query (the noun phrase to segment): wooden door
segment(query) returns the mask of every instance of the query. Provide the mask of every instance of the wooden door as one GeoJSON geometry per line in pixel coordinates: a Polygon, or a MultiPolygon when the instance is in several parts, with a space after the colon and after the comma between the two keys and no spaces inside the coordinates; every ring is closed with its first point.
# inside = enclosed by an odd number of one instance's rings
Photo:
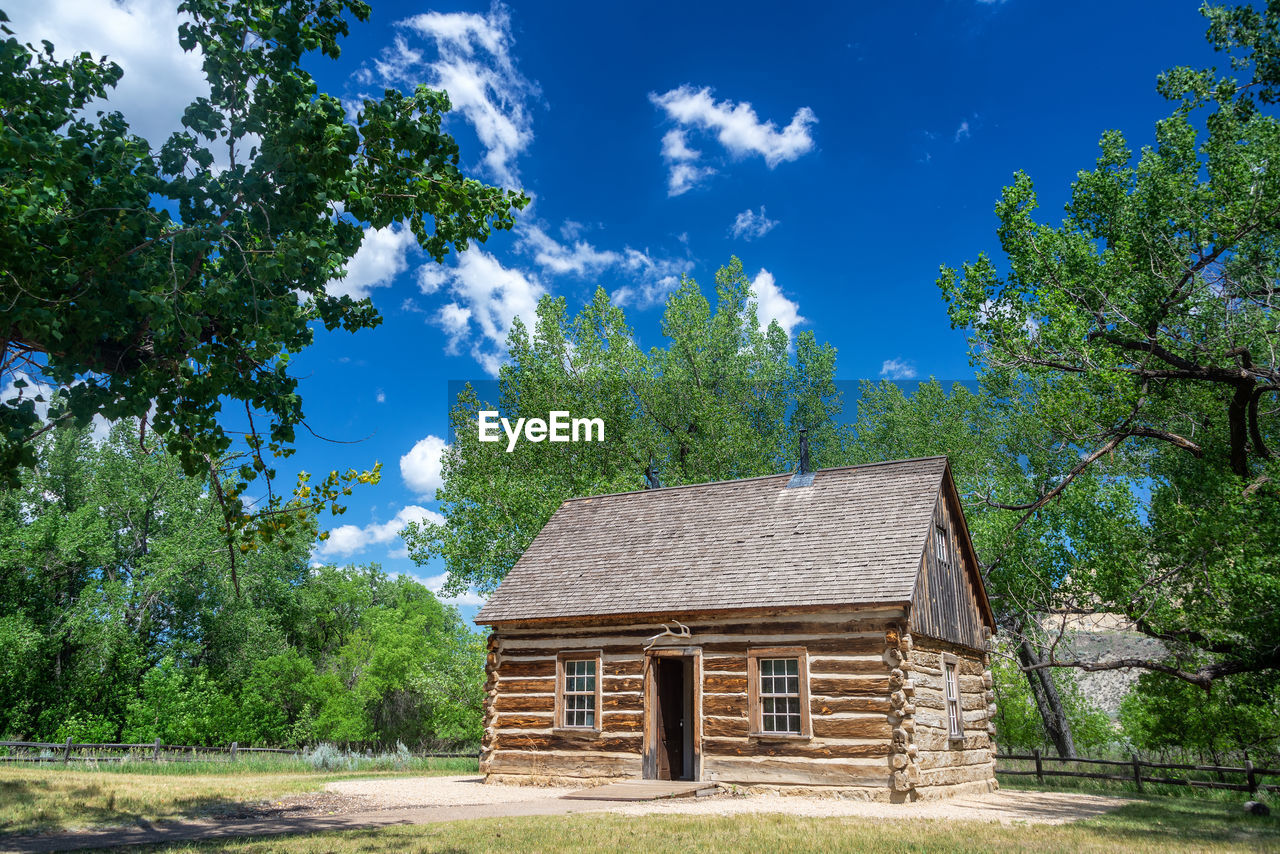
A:
{"type": "Polygon", "coordinates": [[[685,779],[685,756],[686,734],[690,723],[686,720],[686,710],[689,705],[685,696],[687,683],[685,676],[686,661],[682,658],[669,657],[657,659],[656,685],[657,697],[655,712],[657,759],[657,779],[670,780],[685,779]]]}

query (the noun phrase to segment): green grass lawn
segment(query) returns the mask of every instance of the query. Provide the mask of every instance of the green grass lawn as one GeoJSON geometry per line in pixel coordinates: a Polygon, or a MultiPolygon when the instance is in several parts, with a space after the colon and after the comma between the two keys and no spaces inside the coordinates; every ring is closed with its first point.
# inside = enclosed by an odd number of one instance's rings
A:
{"type": "Polygon", "coordinates": [[[1280,809],[1280,793],[1259,792],[1255,796],[1241,791],[1163,784],[1145,783],[1141,792],[1132,781],[1109,781],[1080,778],[1046,776],[1043,783],[1038,782],[1034,776],[1006,775],[996,772],[1001,789],[1018,790],[1060,791],[1068,792],[1075,791],[1129,798],[1133,797],[1156,796],[1165,798],[1205,800],[1226,803],[1240,804],[1247,800],[1259,800],[1269,804],[1273,810],[1280,809]]]}
{"type": "MultiPolygon", "coordinates": [[[[986,822],[849,818],[806,818],[775,814],[716,817],[665,815],[638,817],[597,814],[478,820],[435,825],[179,845],[134,850],[186,852],[350,852],[493,852],[497,854],[552,854],[560,852],[748,852],[787,854],[794,852],[1037,852],[1148,852],[1158,854],[1280,850],[1280,815],[1262,819],[1242,813],[1240,795],[1226,801],[1216,793],[1199,798],[1150,795],[1106,815],[1065,825],[1002,825],[986,822]]],[[[316,772],[293,767],[235,769],[189,765],[139,765],[133,768],[0,768],[0,846],[7,833],[127,824],[170,818],[189,818],[233,808],[237,804],[315,790],[330,780],[399,775],[474,773],[473,760],[437,760],[403,771],[316,772]]]]}
{"type": "Polygon", "coordinates": [[[6,834],[128,824],[171,818],[191,818],[211,813],[230,811],[240,804],[318,790],[331,780],[378,777],[460,774],[476,772],[476,760],[431,759],[410,761],[403,770],[316,771],[298,760],[257,761],[245,764],[113,763],[97,767],[74,763],[67,767],[0,766],[0,839],[6,834]]]}
{"type": "Polygon", "coordinates": [[[742,815],[719,817],[665,815],[638,817],[594,814],[467,821],[429,826],[407,827],[230,842],[184,844],[160,849],[169,852],[252,852],[366,854],[377,852],[473,852],[477,854],[554,854],[558,852],[660,852],[702,854],[713,852],[767,852],[771,854],[797,854],[801,852],[869,852],[893,854],[900,852],[1073,852],[1175,854],[1186,852],[1280,851],[1280,819],[1246,816],[1235,806],[1202,799],[1153,798],[1125,806],[1106,816],[1065,825],[1003,825],[965,821],[793,817],[784,815],[742,815]]]}

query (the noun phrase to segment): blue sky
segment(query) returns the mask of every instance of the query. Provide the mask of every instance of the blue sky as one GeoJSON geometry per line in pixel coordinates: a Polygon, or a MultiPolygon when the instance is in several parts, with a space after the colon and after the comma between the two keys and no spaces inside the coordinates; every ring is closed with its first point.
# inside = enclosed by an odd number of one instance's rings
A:
{"type": "MultiPolygon", "coordinates": [[[[941,0],[882,4],[670,3],[375,3],[371,21],[354,25],[340,61],[316,60],[311,68],[324,89],[349,100],[421,82],[449,89],[457,109],[448,122],[472,175],[524,188],[535,200],[516,229],[440,266],[428,261],[400,231],[370,233],[346,280],[331,287],[371,298],[386,318],[380,328],[355,335],[320,332],[315,346],[294,361],[312,428],[346,445],[303,439],[293,463],[314,472],[384,463],[383,483],[357,492],[317,560],[369,562],[440,585],[440,566],[414,567],[396,534],[407,518],[431,518],[438,453],[447,434],[447,382],[490,378],[502,360],[502,340],[513,315],[526,316],[541,293],[564,296],[575,311],[599,284],[624,305],[642,343],[657,343],[661,301],[683,272],[709,284],[716,268],[737,254],[756,283],[762,315],[837,346],[839,378],[971,377],[963,332],[951,330],[935,282],[938,268],[996,250],[994,203],[1016,169],[1026,170],[1037,183],[1045,216],[1056,220],[1075,172],[1092,165],[1101,131],[1119,127],[1135,147],[1151,143],[1153,123],[1170,109],[1154,90],[1156,74],[1170,66],[1224,64],[1208,47],[1195,0],[1072,2],[941,0]]],[[[7,7],[18,36],[111,55],[127,71],[115,102],[154,145],[200,89],[198,61],[176,48],[174,4],[156,0],[108,3],[50,0],[7,7]]]]}

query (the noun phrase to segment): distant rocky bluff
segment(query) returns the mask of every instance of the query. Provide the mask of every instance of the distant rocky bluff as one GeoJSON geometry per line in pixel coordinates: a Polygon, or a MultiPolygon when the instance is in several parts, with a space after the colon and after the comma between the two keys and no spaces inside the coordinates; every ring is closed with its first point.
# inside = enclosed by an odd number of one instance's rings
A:
{"type": "MultiPolygon", "coordinates": [[[[1135,630],[1133,624],[1121,615],[1110,613],[1081,615],[1048,615],[1042,621],[1043,629],[1052,636],[1062,633],[1057,658],[1076,657],[1081,659],[1101,661],[1130,657],[1157,658],[1164,655],[1164,647],[1160,642],[1135,630]]],[[[1085,696],[1114,720],[1118,715],[1120,704],[1143,671],[1133,668],[1102,671],[1076,671],[1078,684],[1085,696]]]]}

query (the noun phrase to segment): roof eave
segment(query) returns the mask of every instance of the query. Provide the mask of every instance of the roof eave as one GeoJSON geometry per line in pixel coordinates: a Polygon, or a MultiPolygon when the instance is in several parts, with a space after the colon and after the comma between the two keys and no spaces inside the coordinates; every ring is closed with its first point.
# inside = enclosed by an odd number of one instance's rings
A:
{"type": "Polygon", "coordinates": [[[752,606],[717,609],[693,609],[684,611],[614,612],[608,613],[489,619],[479,614],[474,620],[475,624],[499,628],[504,626],[595,621],[618,621],[623,619],[638,622],[649,620],[670,621],[682,618],[703,619],[767,613],[782,614],[828,612],[852,609],[902,608],[905,614],[911,603],[909,599],[843,603],[779,606],[752,606]]]}

